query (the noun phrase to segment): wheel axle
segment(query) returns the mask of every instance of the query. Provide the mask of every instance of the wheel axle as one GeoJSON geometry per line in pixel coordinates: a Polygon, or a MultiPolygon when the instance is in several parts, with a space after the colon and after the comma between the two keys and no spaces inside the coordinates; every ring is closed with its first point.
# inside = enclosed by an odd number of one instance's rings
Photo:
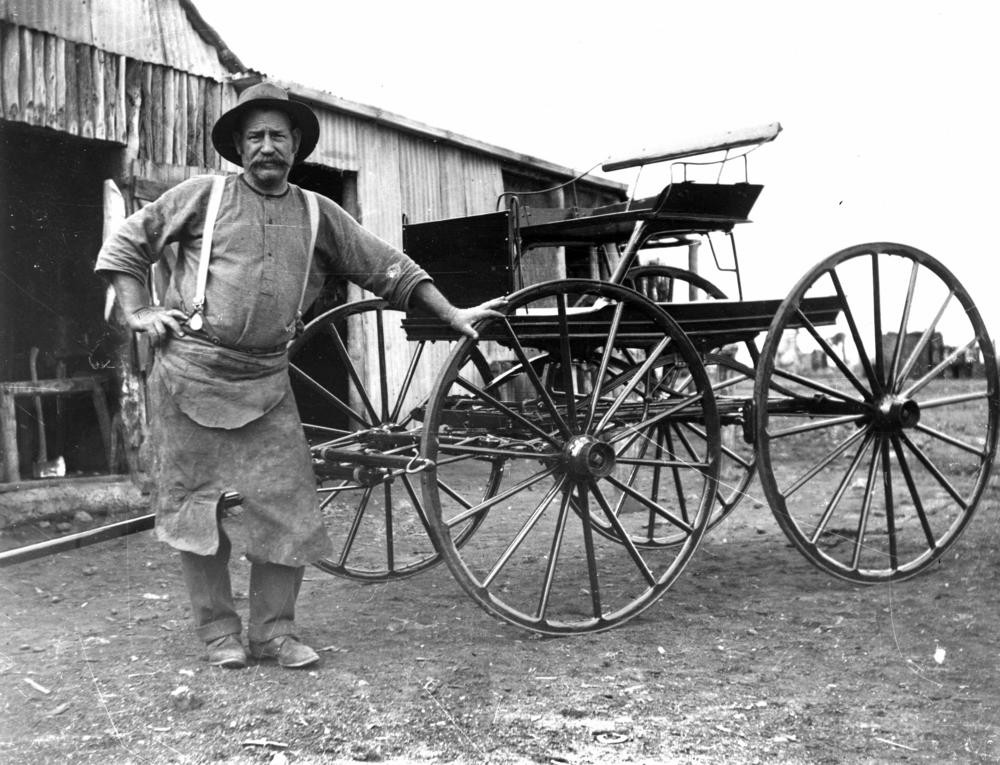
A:
{"type": "Polygon", "coordinates": [[[565,445],[563,454],[565,467],[572,474],[579,477],[603,478],[611,474],[615,466],[615,451],[610,445],[591,436],[580,435],[570,439],[565,445]]]}

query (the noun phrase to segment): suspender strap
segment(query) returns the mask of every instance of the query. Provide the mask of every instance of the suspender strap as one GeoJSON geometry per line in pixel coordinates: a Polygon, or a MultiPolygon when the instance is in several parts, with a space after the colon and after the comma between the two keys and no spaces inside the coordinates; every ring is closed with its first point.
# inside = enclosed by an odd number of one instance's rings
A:
{"type": "Polygon", "coordinates": [[[319,206],[315,193],[308,190],[302,189],[307,206],[310,229],[310,238],[303,278],[302,288],[294,325],[297,335],[302,327],[302,319],[304,304],[313,257],[318,234],[319,220],[319,206]]]}
{"type": "Polygon", "coordinates": [[[191,325],[193,329],[200,329],[203,319],[207,280],[215,224],[220,206],[225,182],[225,176],[217,175],[214,176],[206,213],[196,286],[196,292],[193,305],[197,319],[191,318],[198,326],[191,325]]]}

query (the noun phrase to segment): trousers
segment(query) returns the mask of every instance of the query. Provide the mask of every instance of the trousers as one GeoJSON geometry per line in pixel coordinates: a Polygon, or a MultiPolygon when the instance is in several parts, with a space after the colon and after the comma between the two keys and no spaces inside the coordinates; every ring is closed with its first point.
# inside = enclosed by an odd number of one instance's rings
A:
{"type": "MultiPolygon", "coordinates": [[[[242,621],[235,608],[228,566],[232,545],[220,522],[218,530],[220,544],[215,554],[206,556],[180,551],[183,572],[191,604],[196,634],[202,641],[209,642],[230,634],[240,635],[242,631],[242,621]]],[[[295,606],[304,573],[304,567],[292,567],[251,559],[248,639],[254,643],[263,642],[284,635],[296,636],[294,622],[295,606]]]]}

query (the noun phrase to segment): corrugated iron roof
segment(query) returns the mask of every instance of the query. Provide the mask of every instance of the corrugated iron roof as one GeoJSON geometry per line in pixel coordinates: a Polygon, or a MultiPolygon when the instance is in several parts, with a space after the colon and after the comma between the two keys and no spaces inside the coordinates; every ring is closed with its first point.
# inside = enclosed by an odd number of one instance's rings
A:
{"type": "Polygon", "coordinates": [[[190,0],[44,0],[0,0],[0,18],[21,26],[52,34],[74,42],[88,44],[141,61],[167,66],[194,74],[219,80],[245,69],[237,57],[229,50],[210,26],[206,24],[190,0]]]}

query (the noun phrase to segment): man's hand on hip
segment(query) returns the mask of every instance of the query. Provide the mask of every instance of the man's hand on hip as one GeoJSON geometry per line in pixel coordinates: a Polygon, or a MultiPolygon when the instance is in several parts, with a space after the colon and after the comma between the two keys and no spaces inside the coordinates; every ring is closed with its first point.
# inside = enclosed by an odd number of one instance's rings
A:
{"type": "Polygon", "coordinates": [[[128,325],[133,331],[146,333],[152,345],[157,346],[167,341],[171,335],[183,337],[185,333],[182,324],[187,318],[182,311],[175,309],[169,309],[159,306],[146,306],[135,310],[128,314],[126,320],[128,325]]]}

